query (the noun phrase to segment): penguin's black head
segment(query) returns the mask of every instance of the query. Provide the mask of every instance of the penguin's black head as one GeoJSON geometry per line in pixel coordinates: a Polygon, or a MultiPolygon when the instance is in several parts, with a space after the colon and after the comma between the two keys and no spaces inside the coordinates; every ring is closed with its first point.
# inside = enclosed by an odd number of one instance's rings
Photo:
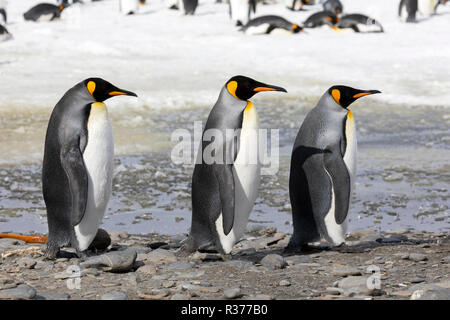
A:
{"type": "Polygon", "coordinates": [[[358,99],[364,96],[378,93],[382,93],[377,90],[361,90],[353,88],[347,86],[337,85],[339,86],[334,86],[329,89],[328,92],[330,94],[337,104],[346,109],[348,106],[358,99]]]}
{"type": "Polygon", "coordinates": [[[102,102],[114,96],[123,95],[133,96],[137,97],[138,96],[134,93],[126,90],[120,89],[116,87],[107,81],[100,78],[91,78],[84,80],[86,88],[92,96],[97,102],[102,102]]]}
{"type": "Polygon", "coordinates": [[[303,28],[300,26],[296,24],[293,24],[292,27],[293,33],[296,33],[303,32],[303,28]]]}
{"type": "Polygon", "coordinates": [[[275,91],[288,92],[283,88],[279,87],[265,84],[244,76],[239,75],[231,78],[226,84],[228,92],[236,98],[245,101],[249,99],[254,95],[259,92],[266,91],[275,91]]]}

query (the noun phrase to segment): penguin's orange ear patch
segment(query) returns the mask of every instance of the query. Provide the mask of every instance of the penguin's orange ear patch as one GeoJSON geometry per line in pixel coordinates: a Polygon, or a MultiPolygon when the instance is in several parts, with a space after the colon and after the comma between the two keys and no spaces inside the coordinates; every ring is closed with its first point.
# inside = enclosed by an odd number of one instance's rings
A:
{"type": "Polygon", "coordinates": [[[93,95],[93,91],[94,92],[96,87],[96,83],[93,81],[89,81],[87,84],[87,88],[90,94],[93,95]]]}
{"type": "Polygon", "coordinates": [[[63,5],[60,5],[59,7],[62,12],[65,8],[63,5]]]}
{"type": "Polygon", "coordinates": [[[235,81],[230,81],[227,85],[227,89],[229,93],[237,99],[240,99],[236,96],[236,92],[238,85],[239,84],[235,81]]]}
{"type": "Polygon", "coordinates": [[[333,89],[331,93],[332,96],[337,103],[340,104],[340,99],[341,95],[340,90],[337,89],[333,89]]]}

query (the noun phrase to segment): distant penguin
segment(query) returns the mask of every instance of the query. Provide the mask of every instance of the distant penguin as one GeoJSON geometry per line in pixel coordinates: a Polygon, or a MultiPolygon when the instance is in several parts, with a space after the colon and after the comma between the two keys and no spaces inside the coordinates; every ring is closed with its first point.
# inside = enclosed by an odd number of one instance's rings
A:
{"type": "Polygon", "coordinates": [[[51,21],[60,18],[61,12],[65,9],[66,5],[55,5],[47,3],[42,3],[33,7],[25,13],[23,15],[25,20],[36,21],[36,22],[51,21]]]}
{"type": "Polygon", "coordinates": [[[187,252],[204,249],[213,246],[219,251],[226,254],[230,253],[234,244],[238,241],[245,230],[251,210],[257,197],[260,180],[260,163],[258,157],[258,116],[255,108],[249,99],[258,92],[269,91],[278,91],[287,92],[284,88],[265,84],[244,76],[235,76],[226,82],[220,93],[219,98],[210,113],[204,129],[192,180],[192,217],[190,233],[184,248],[187,252]],[[210,143],[217,143],[216,148],[212,150],[210,143]],[[217,158],[212,157],[213,152],[217,158]]]}
{"type": "Polygon", "coordinates": [[[244,26],[250,19],[251,12],[255,13],[256,11],[257,0],[229,0],[229,13],[231,18],[236,24],[236,26],[244,26]]]}
{"type": "Polygon", "coordinates": [[[264,16],[261,16],[251,20],[240,30],[249,35],[266,34],[274,33],[280,31],[286,33],[297,33],[303,31],[302,27],[301,27],[296,24],[294,24],[279,16],[273,15],[268,15],[264,16]]]}
{"type": "Polygon", "coordinates": [[[436,13],[439,6],[440,5],[444,5],[448,3],[450,3],[450,1],[446,0],[437,0],[434,8],[434,12],[436,13]]]}
{"type": "Polygon", "coordinates": [[[312,1],[308,0],[285,0],[285,5],[289,10],[294,11],[299,11],[303,10],[303,6],[310,3],[312,1]]]}
{"type": "Polygon", "coordinates": [[[316,13],[315,13],[310,16],[304,21],[303,26],[305,28],[313,28],[320,27],[326,25],[331,26],[329,27],[335,28],[335,24],[339,21],[339,19],[333,12],[329,11],[321,11],[316,13]]]}
{"type": "Polygon", "coordinates": [[[7,27],[4,27],[1,23],[0,25],[0,41],[4,41],[8,40],[12,38],[12,36],[6,28],[7,27]]]}
{"type": "Polygon", "coordinates": [[[100,78],[89,78],[79,83],[66,92],[54,108],[50,118],[46,134],[42,176],[43,194],[46,206],[49,231],[45,254],[48,258],[55,258],[61,247],[68,246],[75,248],[80,256],[88,248],[97,233],[109,200],[112,184],[114,147],[112,129],[107,110],[103,101],[112,97],[122,95],[137,96],[132,92],[120,89],[100,78]]]}
{"type": "Polygon", "coordinates": [[[323,10],[325,11],[329,11],[333,12],[337,15],[341,14],[343,11],[343,6],[340,0],[328,0],[323,3],[323,10]]]}
{"type": "Polygon", "coordinates": [[[356,153],[357,149],[355,125],[352,113],[346,108],[360,97],[381,92],[374,90],[359,90],[344,86],[333,86],[322,96],[318,103],[306,116],[296,138],[292,151],[289,184],[289,190],[292,212],[294,231],[289,243],[288,248],[294,249],[306,247],[308,243],[318,241],[322,238],[335,245],[343,244],[347,225],[349,208],[356,169],[356,153]]]}
{"type": "Polygon", "coordinates": [[[185,15],[194,15],[196,9],[198,5],[198,0],[182,0],[183,10],[185,15]]]}
{"type": "Polygon", "coordinates": [[[170,9],[173,10],[179,10],[181,6],[182,7],[183,7],[182,0],[164,0],[165,6],[170,9]]]}
{"type": "Polygon", "coordinates": [[[140,4],[139,0],[119,0],[119,8],[121,13],[125,15],[129,15],[138,13],[140,4]]]}
{"type": "Polygon", "coordinates": [[[379,33],[384,32],[382,25],[376,20],[364,15],[360,14],[349,14],[341,17],[339,21],[336,26],[341,29],[350,28],[359,33],[379,33]]]}
{"type": "Polygon", "coordinates": [[[61,4],[66,6],[66,7],[70,5],[78,3],[82,4],[85,3],[81,0],[57,0],[58,4],[61,4]]]}
{"type": "Polygon", "coordinates": [[[416,16],[418,8],[418,0],[401,0],[399,6],[399,11],[398,13],[401,21],[404,22],[411,23],[415,23],[416,21],[416,16]]]}

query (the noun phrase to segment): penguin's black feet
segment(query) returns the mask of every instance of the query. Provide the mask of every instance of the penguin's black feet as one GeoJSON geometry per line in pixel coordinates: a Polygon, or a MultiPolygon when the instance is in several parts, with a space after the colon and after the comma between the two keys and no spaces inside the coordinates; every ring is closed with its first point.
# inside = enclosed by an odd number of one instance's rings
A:
{"type": "Polygon", "coordinates": [[[51,245],[52,244],[47,244],[45,249],[44,254],[45,259],[51,260],[55,260],[58,256],[60,254],[60,250],[59,246],[51,245]]]}
{"type": "Polygon", "coordinates": [[[307,254],[319,252],[324,250],[324,248],[308,245],[310,244],[305,243],[303,244],[296,245],[292,244],[288,244],[288,246],[283,250],[283,254],[307,254]]]}

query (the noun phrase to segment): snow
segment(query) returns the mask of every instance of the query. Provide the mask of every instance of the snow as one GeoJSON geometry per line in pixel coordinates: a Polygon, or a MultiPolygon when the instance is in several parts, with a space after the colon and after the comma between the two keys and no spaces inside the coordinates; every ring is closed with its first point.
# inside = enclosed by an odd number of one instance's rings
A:
{"type": "MultiPolygon", "coordinates": [[[[147,1],[140,14],[125,16],[120,13],[118,0],[107,0],[69,7],[62,14],[61,20],[41,23],[23,21],[22,14],[41,0],[10,0],[8,4],[9,23],[7,27],[14,36],[13,40],[0,42],[0,79],[1,85],[0,108],[36,108],[51,109],[66,90],[81,80],[93,76],[101,76],[120,87],[137,92],[141,99],[137,103],[124,97],[111,102],[112,106],[125,103],[138,108],[144,105],[152,109],[182,108],[195,106],[210,107],[225,81],[233,75],[244,74],[265,82],[282,86],[288,89],[290,97],[318,96],[333,84],[345,84],[365,89],[379,89],[384,93],[375,99],[395,104],[420,105],[450,105],[450,39],[448,32],[450,25],[450,6],[440,7],[437,15],[413,25],[398,22],[396,0],[342,0],[345,12],[366,14],[380,21],[387,32],[380,34],[356,34],[351,31],[336,32],[327,28],[310,30],[306,34],[249,36],[238,31],[228,17],[228,4],[216,4],[215,0],[201,1],[195,16],[183,16],[181,12],[167,9],[162,0],[147,1]]],[[[272,14],[280,15],[295,23],[300,23],[321,6],[308,7],[307,12],[291,12],[280,3],[272,5],[258,5],[257,15],[272,14]]]]}

